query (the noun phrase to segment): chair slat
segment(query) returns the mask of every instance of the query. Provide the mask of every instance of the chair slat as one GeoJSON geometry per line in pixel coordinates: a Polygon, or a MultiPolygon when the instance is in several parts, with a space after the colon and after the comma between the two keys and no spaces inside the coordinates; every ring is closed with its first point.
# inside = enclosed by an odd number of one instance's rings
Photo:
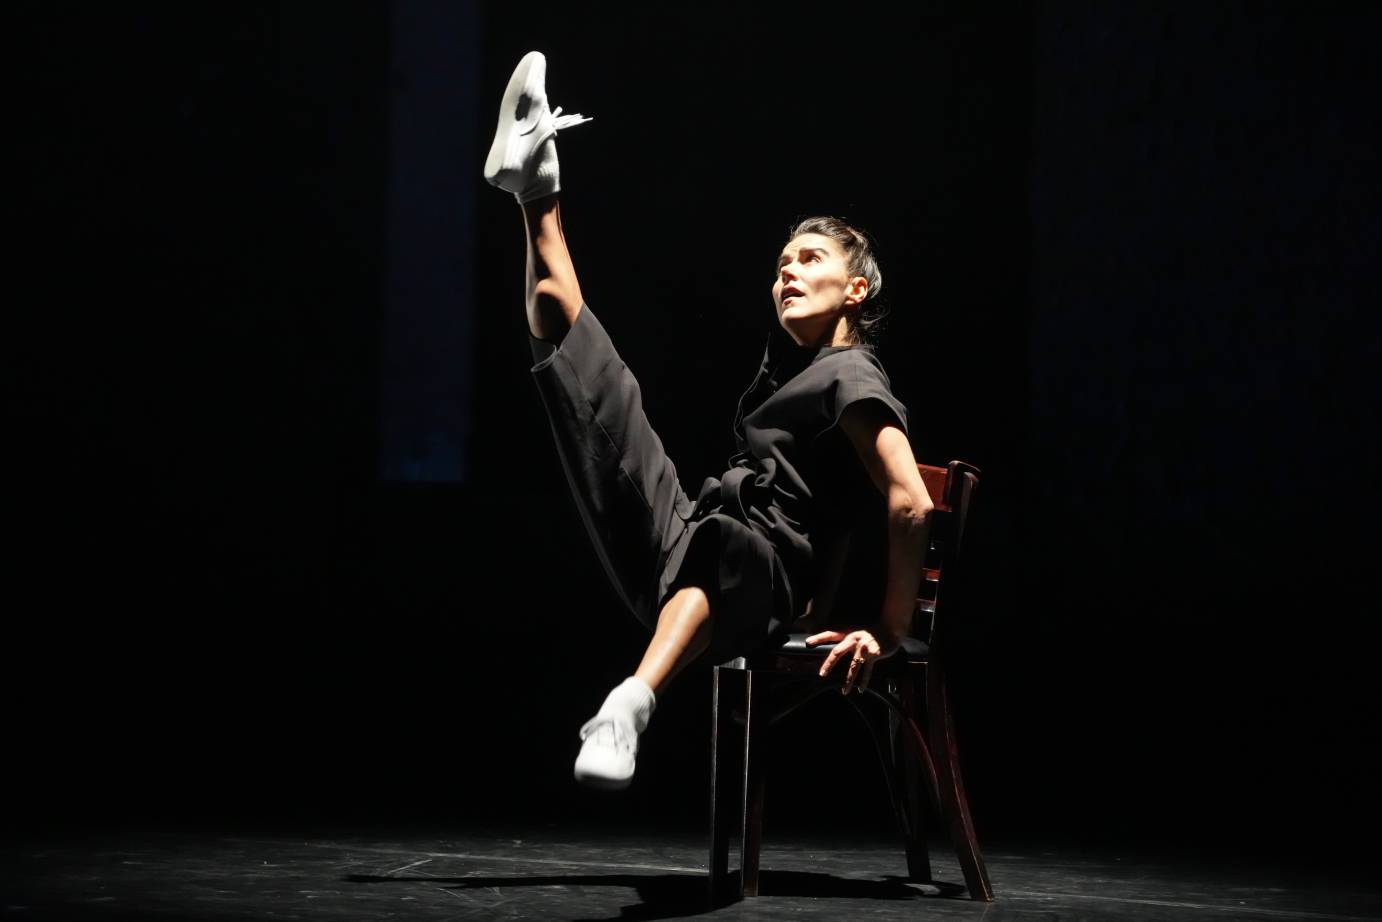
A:
{"type": "Polygon", "coordinates": [[[949,512],[949,506],[945,504],[947,469],[930,465],[918,464],[919,471],[930,498],[937,509],[949,512]]]}

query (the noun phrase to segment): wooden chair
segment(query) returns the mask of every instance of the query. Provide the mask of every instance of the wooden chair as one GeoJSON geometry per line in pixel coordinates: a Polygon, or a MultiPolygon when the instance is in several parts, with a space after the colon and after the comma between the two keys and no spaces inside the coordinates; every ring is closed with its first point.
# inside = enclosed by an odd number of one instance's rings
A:
{"type": "MultiPolygon", "coordinates": [[[[965,523],[979,470],[956,460],[946,468],[918,465],[934,504],[923,581],[911,635],[896,655],[877,662],[867,690],[847,697],[868,724],[884,768],[894,808],[905,843],[909,880],[932,881],[925,834],[922,786],[924,782],[930,807],[947,829],[972,900],[993,901],[993,893],[974,830],[965,795],[944,668],[945,621],[940,606],[941,578],[953,585],[965,523]],[[917,691],[925,688],[925,718],[918,722],[917,691]]],[[[832,644],[808,649],[799,633],[782,646],[715,667],[713,690],[710,874],[711,898],[718,902],[732,896],[728,859],[731,826],[738,826],[740,842],[739,896],[758,896],[768,731],[775,722],[821,693],[838,693],[845,663],[823,680],[817,673],[832,644]]]]}

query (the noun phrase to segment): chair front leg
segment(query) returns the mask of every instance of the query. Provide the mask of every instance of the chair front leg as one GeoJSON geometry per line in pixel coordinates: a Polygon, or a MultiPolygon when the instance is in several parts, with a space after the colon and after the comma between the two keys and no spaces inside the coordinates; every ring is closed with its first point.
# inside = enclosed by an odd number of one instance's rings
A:
{"type": "Polygon", "coordinates": [[[767,753],[766,749],[767,733],[772,717],[769,706],[768,674],[745,670],[746,682],[746,699],[743,758],[743,815],[741,861],[741,889],[743,897],[755,897],[759,895],[759,872],[765,792],[767,753]]]}
{"type": "Polygon", "coordinates": [[[716,905],[730,897],[728,860],[730,834],[740,817],[742,791],[738,757],[743,748],[733,716],[734,705],[746,703],[746,670],[716,666],[713,675],[712,744],[711,751],[709,884],[711,904],[716,905]]]}

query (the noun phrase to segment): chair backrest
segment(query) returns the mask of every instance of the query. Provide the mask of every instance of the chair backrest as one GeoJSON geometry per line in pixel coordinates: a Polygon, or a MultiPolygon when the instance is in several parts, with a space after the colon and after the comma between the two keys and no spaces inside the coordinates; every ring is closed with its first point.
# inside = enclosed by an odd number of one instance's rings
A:
{"type": "MultiPolygon", "coordinates": [[[[812,601],[817,629],[854,623],[861,614],[856,605],[881,603],[883,582],[886,578],[886,539],[883,521],[871,510],[863,512],[851,528],[845,529],[820,548],[816,594],[812,601]],[[843,620],[837,620],[836,609],[842,599],[852,609],[843,620]],[[856,593],[862,590],[864,603],[856,593]]],[[[918,608],[913,621],[912,635],[929,644],[934,643],[937,623],[937,606],[942,576],[953,586],[964,526],[979,473],[978,469],[961,461],[953,461],[946,467],[917,464],[935,508],[930,518],[929,539],[923,562],[924,573],[918,592],[918,608]]],[[[882,516],[884,509],[880,503],[875,513],[882,516]]]]}
{"type": "Polygon", "coordinates": [[[919,590],[917,617],[913,618],[913,635],[934,645],[943,620],[937,616],[942,578],[950,585],[954,585],[965,526],[973,494],[978,484],[979,470],[964,462],[953,460],[944,468],[919,463],[918,468],[935,507],[930,519],[928,546],[925,554],[923,578],[919,590]]]}

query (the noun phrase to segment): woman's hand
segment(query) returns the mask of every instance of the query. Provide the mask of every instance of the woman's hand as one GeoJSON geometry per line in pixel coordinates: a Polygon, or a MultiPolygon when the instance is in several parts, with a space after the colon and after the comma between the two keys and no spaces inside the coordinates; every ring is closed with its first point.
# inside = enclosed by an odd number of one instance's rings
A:
{"type": "Polygon", "coordinates": [[[823,663],[819,673],[823,677],[828,675],[838,662],[848,657],[849,664],[840,693],[847,694],[852,690],[860,692],[867,687],[876,660],[892,655],[901,644],[887,637],[881,643],[870,631],[859,629],[846,634],[839,631],[825,631],[807,637],[805,643],[810,646],[833,642],[837,644],[823,663]]]}

